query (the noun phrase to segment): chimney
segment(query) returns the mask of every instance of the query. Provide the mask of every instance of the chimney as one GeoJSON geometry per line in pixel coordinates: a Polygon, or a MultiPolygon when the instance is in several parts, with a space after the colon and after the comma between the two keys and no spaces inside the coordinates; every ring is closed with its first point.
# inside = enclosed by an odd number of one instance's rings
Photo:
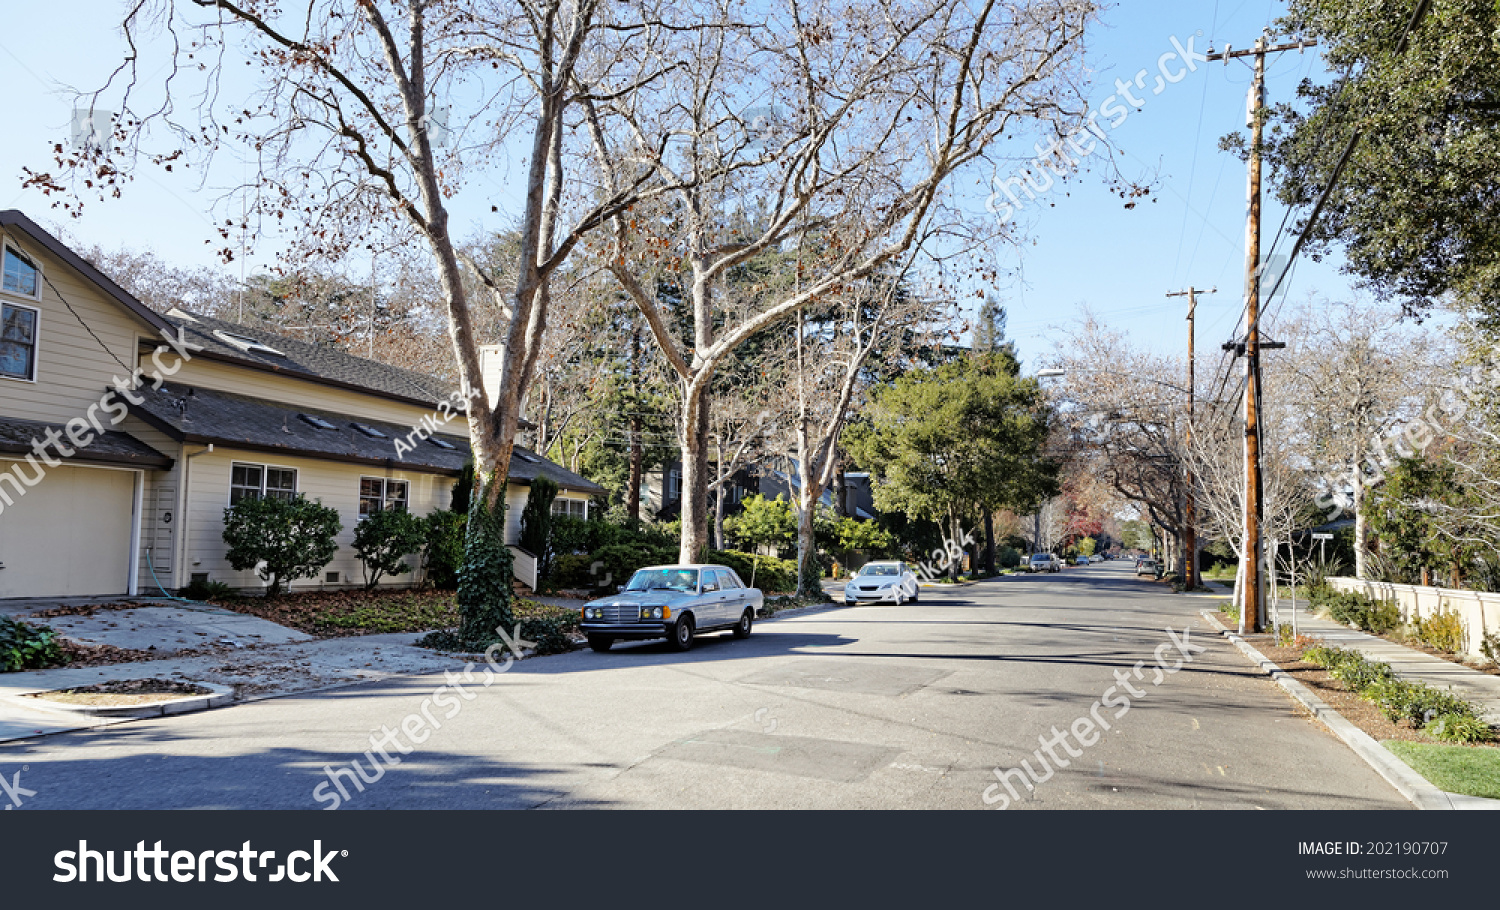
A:
{"type": "Polygon", "coordinates": [[[487,397],[492,406],[498,401],[504,345],[484,345],[479,347],[481,366],[481,382],[487,397]]]}

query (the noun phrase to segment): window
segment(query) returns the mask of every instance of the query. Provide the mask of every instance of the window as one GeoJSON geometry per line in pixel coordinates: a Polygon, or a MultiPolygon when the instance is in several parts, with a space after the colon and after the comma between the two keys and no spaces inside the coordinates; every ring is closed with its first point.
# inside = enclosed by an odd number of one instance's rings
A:
{"type": "Polygon", "coordinates": [[[40,299],[40,272],[34,263],[22,253],[6,246],[4,251],[3,281],[0,285],[6,292],[35,299],[40,299]]]}
{"type": "Polygon", "coordinates": [[[35,309],[6,304],[0,307],[0,376],[29,381],[35,381],[38,313],[35,309]]]}
{"type": "Polygon", "coordinates": [[[408,511],[408,485],[406,481],[381,478],[361,477],[359,514],[361,518],[382,510],[393,509],[401,511],[408,511]]]}
{"type": "Polygon", "coordinates": [[[297,497],[297,471],[293,469],[272,467],[253,464],[233,463],[231,469],[230,506],[246,498],[253,499],[267,497],[289,500],[297,497]]]}
{"type": "Polygon", "coordinates": [[[265,353],[280,356],[285,356],[282,352],[263,343],[247,337],[219,330],[215,330],[212,334],[219,339],[244,352],[254,352],[265,353]]]}
{"type": "Polygon", "coordinates": [[[437,447],[448,450],[454,450],[457,448],[454,445],[446,441],[435,436],[427,438],[429,443],[437,447]]]}
{"type": "Polygon", "coordinates": [[[743,588],[733,570],[719,570],[716,572],[721,590],[730,590],[743,588]]]}
{"type": "Polygon", "coordinates": [[[564,515],[575,518],[586,519],[587,515],[587,502],[583,500],[576,500],[557,498],[552,502],[552,515],[564,515]]]}
{"type": "Polygon", "coordinates": [[[306,414],[298,414],[300,419],[316,429],[329,430],[336,429],[335,425],[322,418],[306,414]]]}
{"type": "Polygon", "coordinates": [[[389,438],[388,434],[375,427],[355,422],[350,425],[359,432],[368,437],[378,439],[384,439],[389,438]]]}

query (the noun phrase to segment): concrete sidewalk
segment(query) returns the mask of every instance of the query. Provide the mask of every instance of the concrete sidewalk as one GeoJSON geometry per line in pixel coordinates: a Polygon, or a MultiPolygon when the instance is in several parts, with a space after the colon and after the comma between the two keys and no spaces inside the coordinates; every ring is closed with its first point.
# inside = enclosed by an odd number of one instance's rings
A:
{"type": "MultiPolygon", "coordinates": [[[[1500,676],[1491,675],[1373,635],[1351,629],[1347,626],[1312,615],[1306,602],[1300,599],[1297,603],[1296,624],[1298,632],[1323,639],[1328,645],[1357,650],[1373,660],[1389,664],[1398,675],[1405,679],[1421,681],[1440,689],[1449,690],[1482,708],[1485,719],[1492,724],[1500,724],[1500,676]]],[[[1230,589],[1210,581],[1211,586],[1220,587],[1226,596],[1232,593],[1230,589]]],[[[1283,616],[1288,616],[1289,603],[1282,600],[1283,616]]]]}
{"type": "Polygon", "coordinates": [[[117,723],[131,718],[107,718],[41,707],[27,694],[115,680],[160,678],[233,687],[238,702],[320,690],[401,675],[436,673],[462,668],[462,659],[412,645],[419,635],[409,632],[298,641],[285,644],[220,649],[155,660],[90,667],[60,668],[0,674],[0,742],[117,723]]]}

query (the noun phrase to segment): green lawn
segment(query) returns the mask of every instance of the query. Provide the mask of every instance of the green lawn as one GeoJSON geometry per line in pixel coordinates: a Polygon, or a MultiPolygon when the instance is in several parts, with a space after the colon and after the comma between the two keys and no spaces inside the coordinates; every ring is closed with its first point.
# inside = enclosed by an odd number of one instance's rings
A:
{"type": "Polygon", "coordinates": [[[1430,782],[1444,791],[1473,796],[1500,799],[1500,748],[1419,743],[1389,739],[1382,744],[1430,782]]]}

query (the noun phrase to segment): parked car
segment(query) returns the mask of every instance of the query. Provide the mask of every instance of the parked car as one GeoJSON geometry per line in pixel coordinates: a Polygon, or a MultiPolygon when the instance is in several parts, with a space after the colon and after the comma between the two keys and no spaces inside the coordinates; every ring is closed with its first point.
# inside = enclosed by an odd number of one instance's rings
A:
{"type": "Polygon", "coordinates": [[[617,594],[587,603],[582,610],[581,627],[594,651],[608,651],[615,641],[666,638],[675,650],[688,650],[698,633],[729,630],[735,638],[749,638],[755,616],[762,610],[764,601],[761,590],[745,586],[735,571],[723,565],[672,565],[647,567],[637,570],[617,594]]]}
{"type": "Polygon", "coordinates": [[[903,561],[881,561],[866,563],[846,584],[844,592],[844,603],[851,605],[860,602],[891,602],[899,605],[908,601],[914,603],[919,602],[920,587],[915,573],[903,561]]]}
{"type": "Polygon", "coordinates": [[[1097,554],[1090,557],[1090,563],[1096,563],[1104,561],[1107,557],[1101,554],[1097,554]]]}
{"type": "Polygon", "coordinates": [[[1081,555],[1075,558],[1075,565],[1080,566],[1087,566],[1091,564],[1090,556],[1081,555]]]}
{"type": "Polygon", "coordinates": [[[1057,557],[1049,553],[1031,555],[1028,565],[1029,571],[1033,573],[1044,572],[1061,572],[1061,564],[1057,557]]]}
{"type": "Polygon", "coordinates": [[[1156,560],[1151,558],[1144,558],[1137,561],[1135,572],[1136,576],[1148,575],[1153,577],[1157,574],[1158,568],[1158,564],[1156,560]]]}

